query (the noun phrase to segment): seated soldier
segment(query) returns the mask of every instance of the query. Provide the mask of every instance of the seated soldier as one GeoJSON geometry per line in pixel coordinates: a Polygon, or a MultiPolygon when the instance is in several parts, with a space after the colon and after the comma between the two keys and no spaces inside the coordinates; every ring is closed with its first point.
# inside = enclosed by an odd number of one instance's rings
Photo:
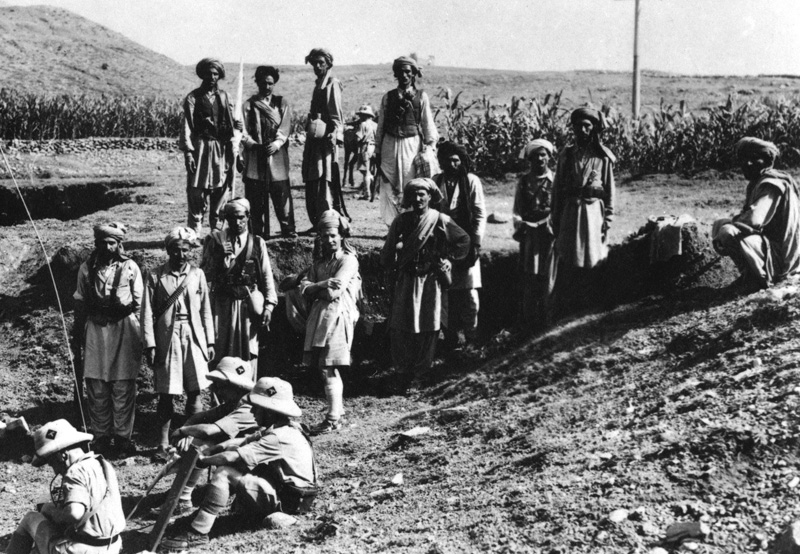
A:
{"type": "Polygon", "coordinates": [[[800,198],[797,184],[788,174],[772,169],[780,150],[772,143],[751,137],[745,137],[736,144],[735,151],[743,174],[748,181],[745,201],[742,211],[731,219],[718,220],[713,224],[712,239],[715,250],[722,255],[731,257],[742,275],[738,282],[744,287],[754,289],[765,288],[800,270],[800,198]]]}
{"type": "Polygon", "coordinates": [[[12,554],[29,554],[34,546],[39,553],[119,553],[122,545],[120,535],[126,524],[115,472],[112,466],[101,457],[88,450],[88,443],[94,439],[92,435],[78,431],[63,418],[43,425],[33,436],[36,452],[31,464],[37,467],[48,464],[61,479],[60,485],[54,488],[51,482],[51,502],[44,503],[35,511],[28,512],[12,535],[6,552],[12,554]]]}
{"type": "MultiPolygon", "coordinates": [[[[234,357],[225,357],[219,363],[216,369],[210,372],[207,377],[212,383],[210,388],[220,402],[218,406],[206,411],[198,413],[187,419],[183,426],[173,432],[171,439],[177,443],[179,452],[185,452],[192,446],[198,447],[206,454],[211,447],[231,439],[242,438],[259,429],[251,410],[252,406],[244,397],[252,390],[254,384],[248,377],[250,366],[248,362],[234,357]]],[[[175,509],[175,515],[185,514],[193,509],[191,499],[192,493],[203,473],[202,469],[196,468],[191,475],[175,509]]]]}
{"type": "Polygon", "coordinates": [[[316,486],[316,473],[311,443],[299,425],[289,418],[301,417],[301,410],[294,401],[291,385],[282,379],[266,377],[259,379],[248,398],[253,407],[253,414],[261,429],[244,439],[235,439],[217,446],[215,454],[199,456],[197,467],[217,466],[198,511],[192,516],[179,519],[167,533],[167,539],[161,544],[167,550],[182,550],[205,545],[209,540],[208,535],[218,515],[225,509],[232,494],[237,494],[237,502],[248,516],[262,518],[275,512],[296,513],[308,507],[298,501],[305,494],[311,494],[305,498],[312,499],[316,486]]]}

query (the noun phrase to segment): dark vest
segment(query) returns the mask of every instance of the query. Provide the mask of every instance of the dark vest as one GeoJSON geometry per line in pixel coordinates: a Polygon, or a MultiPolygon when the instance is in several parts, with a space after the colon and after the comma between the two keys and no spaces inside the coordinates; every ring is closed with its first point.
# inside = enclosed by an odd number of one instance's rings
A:
{"type": "Polygon", "coordinates": [[[224,112],[224,108],[219,94],[213,94],[210,99],[206,94],[197,90],[195,97],[195,108],[193,116],[193,126],[196,134],[205,138],[211,138],[217,140],[226,140],[231,136],[232,132],[229,128],[228,122],[224,112]]]}
{"type": "Polygon", "coordinates": [[[393,137],[400,138],[415,136],[419,135],[419,124],[421,120],[421,110],[422,112],[421,100],[422,90],[417,90],[410,101],[405,97],[401,99],[398,94],[396,89],[388,93],[384,126],[385,132],[393,137]]]}

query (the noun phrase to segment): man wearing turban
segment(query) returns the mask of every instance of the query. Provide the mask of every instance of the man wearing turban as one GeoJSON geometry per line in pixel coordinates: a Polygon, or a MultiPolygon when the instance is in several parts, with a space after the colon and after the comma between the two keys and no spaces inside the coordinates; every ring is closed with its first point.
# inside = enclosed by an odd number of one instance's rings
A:
{"type": "Polygon", "coordinates": [[[304,60],[311,65],[317,78],[313,92],[308,116],[302,164],[302,177],[305,184],[305,198],[308,217],[313,227],[306,232],[313,232],[319,217],[323,212],[338,204],[338,195],[331,187],[335,176],[334,172],[338,157],[338,145],[343,144],[344,116],[342,108],[342,83],[332,75],[333,56],[326,49],[318,48],[312,50],[304,60]]]}
{"type": "Polygon", "coordinates": [[[245,187],[245,196],[251,201],[253,232],[266,240],[270,235],[269,200],[271,196],[282,237],[296,237],[293,203],[290,187],[288,145],[292,116],[291,107],[284,97],[272,93],[280,77],[280,71],[272,66],[259,66],[254,73],[259,92],[247,100],[242,107],[245,130],[243,136],[243,179],[245,187]]]}
{"type": "Polygon", "coordinates": [[[529,327],[536,328],[545,323],[544,305],[547,287],[547,262],[553,246],[553,232],[551,222],[551,200],[554,175],[549,166],[555,153],[555,147],[545,139],[536,139],[527,144],[519,156],[529,162],[530,170],[520,176],[517,186],[513,208],[514,239],[520,243],[519,264],[522,294],[521,310],[522,322],[529,327]]]}
{"type": "Polygon", "coordinates": [[[270,261],[265,241],[251,232],[249,227],[250,203],[244,198],[235,198],[226,204],[223,211],[226,223],[222,229],[213,231],[206,239],[201,267],[205,271],[211,290],[215,335],[216,335],[214,365],[225,356],[237,357],[250,362],[251,368],[248,378],[255,380],[258,369],[259,343],[259,331],[263,328],[268,328],[277,299],[270,261]]]}
{"type": "Polygon", "coordinates": [[[475,174],[471,173],[471,161],[463,145],[447,141],[439,145],[438,160],[443,172],[433,177],[442,197],[439,209],[470,235],[470,249],[466,258],[453,264],[452,283],[448,290],[446,308],[445,338],[448,348],[464,347],[466,341],[475,341],[477,333],[479,302],[478,289],[482,288],[480,262],[480,247],[485,233],[487,216],[482,182],[475,174]]]}
{"type": "Polygon", "coordinates": [[[798,185],[791,176],[772,167],[780,152],[773,143],[752,137],[745,137],[736,144],[735,152],[743,174],[748,181],[743,209],[732,218],[719,220],[714,223],[712,231],[713,246],[719,254],[731,257],[741,274],[739,283],[743,289],[764,288],[800,271],[800,203],[798,185]]]}
{"type": "Polygon", "coordinates": [[[123,253],[122,241],[127,230],[120,222],[94,226],[95,248],[88,260],[81,265],[78,274],[76,291],[73,296],[75,303],[75,321],[74,332],[76,341],[83,346],[83,375],[85,379],[90,423],[98,450],[110,456],[130,454],[133,445],[130,439],[133,429],[136,394],[136,381],[140,368],[142,348],[139,315],[144,286],[140,270],[136,263],[123,253]]]}
{"type": "Polygon", "coordinates": [[[608,248],[608,231],[614,212],[615,189],[613,167],[616,159],[612,152],[601,143],[601,135],[605,121],[603,114],[595,109],[584,107],[573,111],[570,118],[575,142],[564,149],[559,158],[553,186],[551,219],[556,238],[555,247],[557,269],[555,281],[554,302],[559,311],[579,307],[582,302],[591,295],[590,289],[596,279],[591,270],[607,258],[608,248]]]}
{"type": "Polygon", "coordinates": [[[397,216],[391,226],[381,253],[381,263],[388,272],[387,280],[394,289],[389,325],[391,333],[391,351],[400,389],[406,389],[414,378],[422,380],[427,379],[434,359],[437,339],[441,325],[442,301],[450,282],[453,262],[466,258],[470,245],[470,236],[448,216],[430,207],[441,200],[441,193],[433,180],[426,178],[414,178],[407,183],[403,193],[404,211],[397,216]]]}
{"type": "Polygon", "coordinates": [[[423,75],[415,59],[405,56],[396,59],[393,64],[393,73],[398,83],[397,87],[387,92],[381,100],[380,113],[375,139],[377,175],[376,186],[380,188],[380,203],[381,217],[387,226],[391,225],[401,208],[402,199],[401,194],[406,183],[415,176],[414,161],[419,153],[433,147],[438,139],[438,132],[433,117],[428,96],[424,90],[416,88],[416,78],[423,75]]]}
{"type": "Polygon", "coordinates": [[[226,191],[232,184],[234,176],[234,155],[232,143],[234,129],[243,130],[243,125],[234,115],[232,105],[226,92],[218,87],[218,81],[225,78],[224,66],[216,59],[205,58],[196,65],[196,73],[202,80],[200,87],[189,93],[183,101],[183,130],[179,138],[179,147],[184,153],[187,176],[187,200],[188,208],[187,225],[199,235],[205,214],[209,211],[209,224],[212,230],[216,228],[226,191]]]}
{"type": "Polygon", "coordinates": [[[334,210],[327,210],[321,214],[317,225],[318,243],[312,264],[300,284],[300,291],[308,306],[304,347],[304,363],[321,371],[323,379],[327,404],[327,412],[324,420],[311,429],[312,434],[324,434],[340,428],[343,414],[343,385],[339,369],[350,366],[355,324],[359,317],[358,302],[361,292],[361,279],[358,261],[354,251],[346,241],[349,231],[347,220],[334,210]]]}
{"type": "Polygon", "coordinates": [[[174,415],[173,397],[186,393],[185,415],[190,416],[202,410],[201,392],[208,387],[208,362],[213,359],[215,338],[209,291],[205,274],[189,261],[190,253],[198,244],[195,232],[187,227],[175,227],[164,239],[169,261],[148,272],[142,309],[143,343],[148,363],[153,366],[155,390],[159,395],[157,418],[159,429],[159,446],[155,456],[165,458],[169,444],[170,428],[174,415]]]}

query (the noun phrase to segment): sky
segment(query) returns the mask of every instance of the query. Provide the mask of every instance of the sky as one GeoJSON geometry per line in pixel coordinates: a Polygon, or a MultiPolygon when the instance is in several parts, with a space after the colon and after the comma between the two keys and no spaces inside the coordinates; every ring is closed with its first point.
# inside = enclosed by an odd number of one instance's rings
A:
{"type": "MultiPolygon", "coordinates": [[[[213,56],[225,61],[282,65],[301,64],[310,47],[322,46],[331,49],[337,65],[388,63],[396,57],[415,52],[423,59],[434,55],[436,65],[530,71],[564,71],[582,69],[629,71],[632,66],[635,0],[255,0],[7,0],[4,5],[48,4],[65,8],[110,28],[185,65],[194,64],[200,57],[213,56]]],[[[731,75],[776,74],[800,74],[800,0],[640,0],[639,67],[675,73],[731,75]]]]}

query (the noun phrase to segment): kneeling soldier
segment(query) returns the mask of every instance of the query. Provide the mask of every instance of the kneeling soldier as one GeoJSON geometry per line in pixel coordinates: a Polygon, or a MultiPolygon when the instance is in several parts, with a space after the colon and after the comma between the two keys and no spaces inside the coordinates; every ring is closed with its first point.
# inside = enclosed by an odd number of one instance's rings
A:
{"type": "Polygon", "coordinates": [[[43,503],[37,511],[27,512],[12,536],[6,552],[12,554],[29,554],[34,544],[38,553],[75,552],[85,553],[100,552],[115,554],[120,552],[122,544],[119,535],[125,528],[125,519],[122,508],[116,475],[112,466],[101,457],[88,450],[88,443],[94,439],[91,434],[79,432],[65,420],[61,419],[46,424],[34,433],[35,455],[31,464],[37,467],[48,464],[61,479],[61,485],[54,488],[51,483],[51,502],[43,503]]]}
{"type": "Polygon", "coordinates": [[[294,401],[291,385],[281,379],[265,377],[258,380],[248,399],[253,406],[253,414],[261,429],[244,439],[230,441],[218,446],[216,454],[200,457],[197,463],[199,467],[217,466],[197,513],[190,517],[179,519],[168,533],[163,545],[166,550],[183,550],[208,544],[208,535],[217,517],[225,508],[232,493],[237,494],[237,501],[247,514],[262,518],[275,512],[300,513],[307,510],[316,493],[316,474],[311,443],[299,425],[289,418],[301,417],[301,410],[294,401]]]}

